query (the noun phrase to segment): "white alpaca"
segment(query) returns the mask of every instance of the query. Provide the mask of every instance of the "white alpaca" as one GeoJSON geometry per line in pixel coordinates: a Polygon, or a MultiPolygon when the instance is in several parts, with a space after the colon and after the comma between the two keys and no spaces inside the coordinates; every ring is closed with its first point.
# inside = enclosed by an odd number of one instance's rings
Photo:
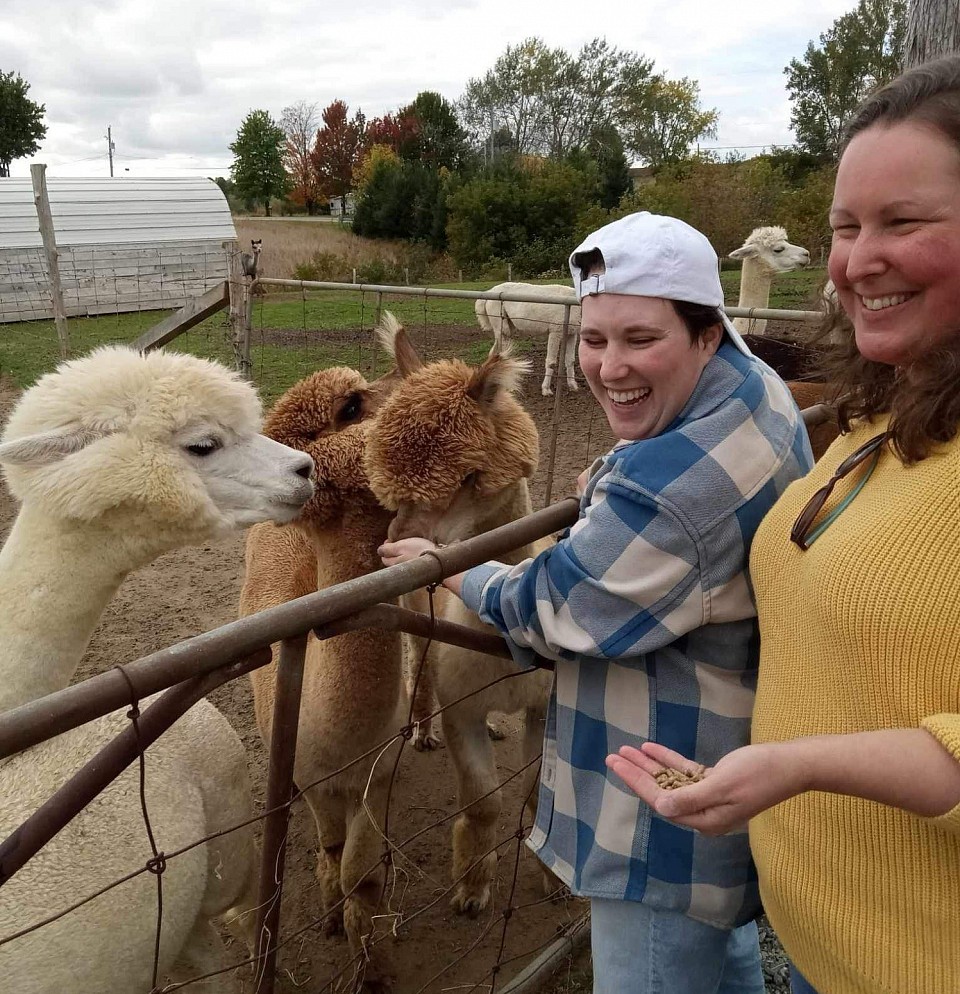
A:
{"type": "MultiPolygon", "coordinates": [[[[565,307],[561,304],[478,299],[475,304],[475,312],[482,330],[493,335],[495,351],[501,351],[516,334],[540,336],[547,335],[547,350],[544,378],[541,385],[542,396],[553,395],[553,384],[563,332],[565,307]]],[[[574,370],[574,362],[581,316],[575,290],[569,285],[536,285],[518,282],[505,282],[489,288],[491,293],[504,292],[560,295],[569,298],[572,304],[565,347],[564,361],[567,387],[575,392],[578,388],[574,370]]]]}
{"type": "MultiPolygon", "coordinates": [[[[789,242],[784,228],[777,226],[763,226],[753,230],[742,246],[730,253],[730,258],[743,260],[738,306],[742,308],[765,308],[769,306],[771,283],[776,275],[804,267],[810,263],[810,255],[807,249],[789,242]]],[[[739,317],[732,320],[740,334],[764,335],[767,323],[765,319],[752,319],[739,317]]]]}
{"type": "MultiPolygon", "coordinates": [[[[397,367],[404,380],[378,411],[368,438],[365,464],[371,488],[383,505],[397,512],[389,530],[391,540],[418,534],[443,543],[466,539],[532,512],[527,481],[536,469],[539,448],[535,424],[512,395],[527,364],[497,353],[475,368],[453,359],[423,365],[396,351],[397,367]]],[[[469,805],[453,825],[453,878],[458,881],[452,902],[457,911],[477,916],[489,905],[497,861],[493,849],[501,807],[495,759],[486,723],[489,712],[525,713],[523,756],[529,762],[540,753],[552,672],[537,669],[487,688],[487,683],[517,671],[511,662],[435,642],[430,648],[417,695],[431,682],[441,705],[447,706],[440,717],[457,776],[459,806],[469,805]]],[[[479,630],[491,630],[457,598],[440,588],[435,595],[440,617],[479,630]]],[[[387,312],[377,336],[390,349],[400,326],[387,312]]],[[[521,547],[501,559],[514,564],[535,555],[546,543],[521,547]]],[[[426,599],[423,590],[405,599],[405,603],[423,610],[426,599]]],[[[535,809],[535,767],[530,770],[531,807],[535,809]]]]}
{"type": "MultiPolygon", "coordinates": [[[[392,974],[388,946],[370,942],[384,890],[384,867],[379,864],[387,795],[400,738],[385,754],[352,762],[403,728],[409,718],[409,707],[403,684],[401,639],[399,633],[371,628],[307,643],[294,774],[314,817],[320,842],[317,874],[327,933],[345,930],[352,953],[362,964],[363,991],[388,991],[392,974]],[[346,766],[336,777],[308,787],[346,766]]],[[[295,526],[258,525],[249,532],[246,549],[246,570],[240,605],[243,616],[332,585],[351,580],[382,567],[376,550],[386,539],[390,516],[371,494],[362,463],[370,416],[395,378],[388,376],[370,386],[354,369],[330,368],[312,374],[286,391],[267,416],[264,429],[270,436],[309,453],[317,463],[316,491],[295,526]]],[[[271,738],[278,645],[274,647],[274,663],[251,674],[258,727],[265,742],[271,738]]]]}
{"type": "MultiPolygon", "coordinates": [[[[109,347],[59,367],[23,395],[11,416],[0,443],[0,459],[11,491],[23,504],[0,555],[0,710],[17,706],[69,684],[102,612],[126,574],[164,552],[264,520],[290,521],[313,492],[311,459],[259,434],[260,405],[253,388],[219,365],[193,357],[109,347]]],[[[156,913],[156,884],[146,873],[40,930],[0,946],[2,988],[18,994],[102,994],[107,991],[143,994],[151,989],[156,913]]],[[[0,889],[0,939],[34,923],[144,864],[150,854],[140,811],[136,768],[126,771],[0,889]]],[[[243,746],[225,719],[203,700],[147,751],[147,802],[159,847],[168,852],[248,818],[252,808],[243,746]]],[[[208,919],[254,906],[256,864],[253,834],[249,827],[170,860],[163,878],[164,912],[159,976],[183,979],[227,966],[223,945],[208,919]]],[[[0,764],[0,835],[6,837],[101,746],[129,725],[125,708],[26,750],[0,764]]],[[[222,992],[237,990],[235,977],[225,974],[204,988],[222,992]]]]}

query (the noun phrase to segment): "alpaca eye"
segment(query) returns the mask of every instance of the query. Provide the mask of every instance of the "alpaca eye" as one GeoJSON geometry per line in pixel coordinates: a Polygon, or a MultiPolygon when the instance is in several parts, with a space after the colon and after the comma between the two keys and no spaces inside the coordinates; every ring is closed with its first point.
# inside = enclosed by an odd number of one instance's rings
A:
{"type": "Polygon", "coordinates": [[[186,450],[199,457],[206,457],[222,447],[222,443],[217,439],[206,439],[200,442],[186,446],[186,450]]]}
{"type": "Polygon", "coordinates": [[[463,478],[461,485],[463,487],[470,487],[475,486],[478,478],[478,471],[472,471],[463,478]]]}
{"type": "Polygon", "coordinates": [[[354,393],[348,399],[338,413],[338,421],[343,422],[348,422],[356,420],[362,414],[362,396],[358,393],[354,393]]]}

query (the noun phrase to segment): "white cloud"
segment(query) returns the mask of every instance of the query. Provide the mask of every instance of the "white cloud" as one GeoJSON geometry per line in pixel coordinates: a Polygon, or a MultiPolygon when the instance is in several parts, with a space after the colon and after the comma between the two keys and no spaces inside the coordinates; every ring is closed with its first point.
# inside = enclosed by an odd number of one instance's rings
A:
{"type": "MultiPolygon", "coordinates": [[[[106,174],[106,126],[112,126],[118,164],[139,175],[227,173],[231,159],[228,146],[247,111],[262,107],[278,118],[283,107],[302,99],[324,106],[337,97],[372,117],[397,108],[426,88],[456,100],[470,77],[483,74],[507,46],[532,35],[572,52],[595,36],[654,59],[658,70],[699,80],[702,103],[721,112],[717,146],[784,144],[791,140],[783,67],[854,4],[854,0],[650,0],[606,10],[603,22],[580,0],[518,3],[512,0],[414,0],[386,6],[379,0],[357,0],[333,10],[292,0],[167,0],[163,5],[139,0],[37,0],[28,4],[6,4],[0,50],[0,69],[19,71],[31,85],[30,98],[45,104],[49,133],[36,160],[48,162],[51,175],[106,174]]],[[[12,168],[13,175],[27,175],[29,162],[19,159],[12,168]]]]}

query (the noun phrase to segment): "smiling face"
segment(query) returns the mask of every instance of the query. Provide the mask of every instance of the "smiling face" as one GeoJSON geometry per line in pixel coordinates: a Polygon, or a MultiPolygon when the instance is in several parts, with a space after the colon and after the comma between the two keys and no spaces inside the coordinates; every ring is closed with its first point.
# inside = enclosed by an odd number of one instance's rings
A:
{"type": "Polygon", "coordinates": [[[931,127],[905,121],[891,126],[875,124],[852,138],[840,162],[830,220],[834,232],[828,269],[842,307],[853,323],[858,350],[868,360],[901,366],[943,345],[960,331],[960,155],[952,143],[931,127]]]}
{"type": "Polygon", "coordinates": [[[583,298],[579,356],[580,365],[591,390],[603,409],[613,433],[622,440],[637,440],[658,435],[672,422],[689,400],[704,368],[718,348],[722,333],[719,324],[705,331],[700,339],[693,341],[684,323],[669,300],[658,298],[602,293],[583,298]]]}

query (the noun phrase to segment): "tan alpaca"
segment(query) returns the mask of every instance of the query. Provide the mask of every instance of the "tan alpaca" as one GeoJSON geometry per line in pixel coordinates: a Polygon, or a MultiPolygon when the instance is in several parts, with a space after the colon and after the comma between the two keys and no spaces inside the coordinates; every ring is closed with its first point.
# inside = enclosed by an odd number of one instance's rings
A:
{"type": "MultiPolygon", "coordinates": [[[[390,516],[370,494],[363,467],[363,454],[370,416],[390,382],[388,377],[371,388],[357,372],[337,367],[312,374],[283,394],[265,421],[265,433],[319,460],[314,494],[294,527],[254,527],[248,537],[240,613],[246,615],[382,567],[376,549],[385,540],[390,516]]],[[[307,645],[294,780],[302,788],[340,768],[402,728],[410,711],[402,680],[400,635],[394,632],[367,629],[320,641],[311,637],[307,645]]],[[[371,778],[366,802],[377,820],[376,826],[363,808],[364,793],[376,757],[365,759],[329,781],[307,789],[305,797],[315,819],[320,845],[317,873],[325,910],[333,910],[325,922],[327,932],[345,929],[353,955],[361,957],[365,991],[389,990],[392,974],[383,942],[375,945],[364,960],[363,951],[379,911],[385,876],[382,865],[371,873],[383,850],[377,824],[382,828],[389,777],[399,744],[380,757],[371,778]]],[[[258,727],[265,742],[270,742],[278,645],[274,647],[274,663],[251,674],[258,727]]]]}
{"type": "MultiPolygon", "coordinates": [[[[397,367],[403,381],[377,413],[368,441],[365,462],[371,489],[384,505],[397,513],[390,527],[391,539],[420,534],[442,543],[465,539],[532,512],[527,482],[538,464],[538,437],[534,423],[511,394],[527,364],[504,355],[493,355],[477,368],[453,359],[425,365],[396,349],[397,367]]],[[[453,831],[453,878],[459,879],[452,902],[456,910],[476,916],[489,905],[496,865],[494,847],[501,802],[495,760],[486,724],[489,712],[525,713],[523,757],[529,760],[541,752],[545,714],[552,673],[536,670],[482,690],[487,683],[516,670],[510,662],[434,642],[426,660],[427,673],[442,706],[474,691],[472,697],[442,712],[442,727],[457,773],[459,806],[475,802],[457,818],[453,831]]],[[[444,619],[482,630],[490,630],[459,599],[441,590],[437,595],[437,611],[444,619]]],[[[389,349],[402,330],[391,314],[385,313],[379,336],[389,349]]],[[[536,554],[534,546],[524,546],[502,559],[514,564],[536,554]]],[[[528,777],[531,811],[535,806],[535,781],[538,770],[535,764],[528,777]]],[[[411,605],[423,609],[424,593],[418,592],[411,605]]]]}
{"type": "MultiPolygon", "coordinates": [[[[730,258],[739,259],[743,261],[738,306],[742,308],[769,308],[770,291],[773,279],[776,275],[807,266],[811,260],[807,249],[789,242],[784,228],[779,226],[763,226],[753,230],[742,245],[730,253],[730,258]]],[[[732,321],[741,334],[764,335],[766,328],[766,319],[737,318],[732,321]]]]}

